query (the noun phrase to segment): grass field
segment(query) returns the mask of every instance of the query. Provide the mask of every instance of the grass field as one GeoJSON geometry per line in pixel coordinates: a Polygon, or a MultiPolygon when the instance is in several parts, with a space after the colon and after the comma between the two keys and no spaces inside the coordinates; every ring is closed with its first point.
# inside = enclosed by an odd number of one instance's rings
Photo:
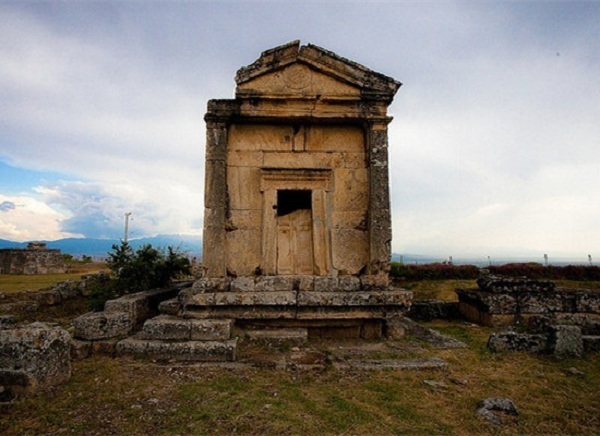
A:
{"type": "MultiPolygon", "coordinates": [[[[0,435],[39,434],[134,435],[157,434],[336,434],[359,435],[417,434],[496,435],[531,434],[600,435],[600,352],[581,359],[561,359],[524,353],[494,354],[487,350],[486,341],[493,330],[462,322],[435,321],[427,325],[468,344],[469,348],[440,350],[410,338],[392,343],[385,342],[313,341],[299,347],[244,343],[240,344],[239,363],[231,365],[187,365],[97,357],[73,362],[73,376],[69,382],[44,393],[0,405],[0,435]],[[362,371],[337,369],[333,363],[338,356],[357,347],[362,349],[362,358],[395,358],[440,357],[449,364],[446,370],[403,371],[399,370],[362,371]],[[491,397],[510,397],[518,405],[519,421],[502,428],[495,427],[478,417],[475,412],[478,400],[491,397]],[[273,363],[293,352],[313,353],[321,364],[313,367],[296,366],[279,369],[273,363]],[[441,382],[438,388],[427,385],[425,381],[441,382]]],[[[456,281],[416,282],[412,288],[418,298],[450,298],[456,281]]]]}
{"type": "Polygon", "coordinates": [[[109,271],[105,263],[90,262],[90,263],[71,263],[66,274],[20,275],[16,275],[0,274],[0,292],[11,293],[28,290],[34,291],[46,288],[55,283],[71,279],[78,279],[85,274],[91,274],[103,271],[109,271]]]}

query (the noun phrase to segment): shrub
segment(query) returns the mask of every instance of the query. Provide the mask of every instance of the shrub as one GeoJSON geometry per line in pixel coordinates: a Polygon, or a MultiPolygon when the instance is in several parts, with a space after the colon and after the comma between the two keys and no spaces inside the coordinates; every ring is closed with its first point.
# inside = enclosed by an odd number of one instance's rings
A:
{"type": "Polygon", "coordinates": [[[414,265],[409,265],[391,262],[391,276],[397,278],[401,278],[408,281],[427,280],[469,279],[476,279],[479,275],[479,268],[473,265],[461,265],[457,266],[449,264],[444,264],[438,263],[434,264],[414,265]]]}
{"type": "Polygon", "coordinates": [[[111,271],[111,281],[94,289],[90,298],[90,304],[96,310],[101,310],[107,300],[131,293],[146,291],[152,289],[168,286],[172,280],[182,275],[187,275],[191,273],[191,266],[188,258],[176,249],[169,247],[166,255],[163,250],[158,250],[147,244],[140,247],[135,251],[126,241],[122,241],[120,245],[115,244],[111,247],[113,251],[108,253],[108,265],[111,271]]]}

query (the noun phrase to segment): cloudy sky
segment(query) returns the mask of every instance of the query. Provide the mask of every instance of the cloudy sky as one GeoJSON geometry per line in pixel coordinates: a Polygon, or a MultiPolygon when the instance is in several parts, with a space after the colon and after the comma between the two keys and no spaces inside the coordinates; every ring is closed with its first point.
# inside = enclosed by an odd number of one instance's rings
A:
{"type": "Polygon", "coordinates": [[[403,82],[390,111],[395,118],[390,127],[394,252],[461,256],[540,255],[587,258],[587,254],[600,258],[600,2],[574,1],[267,1],[91,1],[0,1],[0,238],[20,241],[69,237],[121,238],[125,212],[132,212],[131,238],[162,233],[201,234],[205,129],[203,118],[208,98],[232,98],[236,69],[254,61],[263,50],[294,40],[316,44],[403,82]]]}

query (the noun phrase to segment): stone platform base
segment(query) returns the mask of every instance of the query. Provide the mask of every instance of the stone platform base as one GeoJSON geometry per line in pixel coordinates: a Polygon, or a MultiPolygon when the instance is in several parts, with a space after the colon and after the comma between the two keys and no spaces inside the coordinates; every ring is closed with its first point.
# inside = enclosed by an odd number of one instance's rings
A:
{"type": "MultiPolygon", "coordinates": [[[[295,328],[305,328],[308,336],[375,338],[384,336],[386,331],[386,320],[400,317],[409,309],[412,293],[406,290],[389,287],[386,281],[371,276],[357,277],[269,276],[224,278],[208,278],[199,280],[191,287],[181,291],[178,298],[180,306],[179,316],[192,319],[230,319],[235,321],[235,325],[244,328],[284,329],[295,328]]],[[[173,303],[168,306],[173,314],[173,303]]]]}

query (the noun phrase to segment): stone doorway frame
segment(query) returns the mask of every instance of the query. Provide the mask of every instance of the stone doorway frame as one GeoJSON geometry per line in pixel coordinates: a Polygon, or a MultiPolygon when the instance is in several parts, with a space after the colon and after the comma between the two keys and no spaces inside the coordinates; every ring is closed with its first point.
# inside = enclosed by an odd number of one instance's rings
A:
{"type": "Polygon", "coordinates": [[[331,236],[329,230],[330,217],[328,213],[330,209],[330,192],[334,191],[332,169],[286,169],[262,168],[261,173],[261,180],[260,189],[263,195],[263,205],[261,267],[263,275],[277,275],[277,192],[281,190],[308,190],[312,191],[311,198],[313,245],[313,254],[314,274],[320,276],[332,275],[331,246],[331,236]]]}

